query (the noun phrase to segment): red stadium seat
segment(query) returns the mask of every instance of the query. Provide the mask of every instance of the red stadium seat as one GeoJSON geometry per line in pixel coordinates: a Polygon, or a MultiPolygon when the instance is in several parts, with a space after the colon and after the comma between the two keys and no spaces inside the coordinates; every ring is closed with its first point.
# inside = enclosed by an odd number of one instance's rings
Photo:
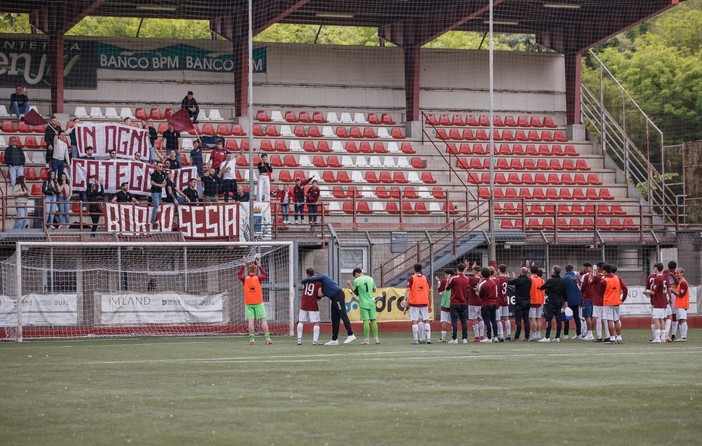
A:
{"type": "Polygon", "coordinates": [[[283,167],[284,163],[280,155],[278,154],[272,154],[270,158],[270,162],[271,166],[276,167],[283,167]]]}
{"type": "Polygon", "coordinates": [[[525,154],[528,156],[538,156],[539,154],[535,144],[527,144],[526,147],[525,154]]]}
{"type": "Polygon", "coordinates": [[[246,136],[246,133],[243,128],[240,124],[233,124],[232,127],[232,135],[237,136],[246,136]]]}
{"type": "Polygon", "coordinates": [[[272,144],[270,140],[266,139],[262,140],[261,141],[260,146],[260,150],[263,151],[270,152],[274,151],[273,145],[272,144]]]}
{"type": "Polygon", "coordinates": [[[438,182],[433,178],[433,177],[431,172],[426,171],[422,173],[421,178],[424,183],[429,184],[434,184],[438,182]]]}
{"type": "Polygon", "coordinates": [[[308,137],[308,134],[304,126],[300,125],[296,125],[294,128],[293,132],[296,137],[300,138],[304,138],[308,137]]]}
{"type": "Polygon", "coordinates": [[[312,153],[317,152],[317,148],[315,145],[314,141],[304,141],[303,145],[303,149],[305,152],[312,153]]]}
{"type": "Polygon", "coordinates": [[[387,125],[394,125],[396,124],[392,117],[389,113],[383,113],[381,116],[381,123],[387,125]]]}
{"type": "Polygon", "coordinates": [[[467,115],[466,114],[465,123],[466,126],[475,127],[479,125],[478,122],[475,117],[471,114],[467,115]]]}
{"type": "Polygon", "coordinates": [[[489,119],[487,116],[483,115],[481,115],[478,120],[478,125],[480,126],[489,127],[490,123],[489,124],[489,119]]]}
{"type": "Polygon", "coordinates": [[[589,173],[587,177],[587,183],[591,185],[601,185],[603,181],[601,181],[596,173],[589,173]]]}
{"type": "Polygon", "coordinates": [[[345,143],[345,148],[346,152],[351,153],[360,153],[360,151],[355,142],[353,141],[349,141],[345,143]]]}
{"type": "MultiPolygon", "coordinates": [[[[35,170],[33,167],[25,167],[23,174],[24,174],[25,180],[30,181],[35,181],[40,179],[35,170]]],[[[4,151],[2,154],[4,155],[4,151]]]]}
{"type": "Polygon", "coordinates": [[[286,111],[284,115],[285,122],[286,121],[292,123],[300,122],[294,111],[286,111]]]}
{"type": "Polygon", "coordinates": [[[327,162],[327,166],[333,168],[341,168],[343,167],[339,160],[337,156],[333,155],[332,155],[328,157],[327,162]]]}
{"type": "Polygon", "coordinates": [[[359,192],[357,187],[355,186],[349,186],[347,189],[346,194],[348,198],[354,198],[358,199],[362,197],[361,193],[359,192]]]}
{"type": "Polygon", "coordinates": [[[457,126],[462,126],[464,125],[464,121],[461,115],[457,114],[455,114],[452,116],[451,123],[452,125],[457,126]]]}
{"type": "Polygon", "coordinates": [[[260,124],[253,124],[252,129],[253,136],[257,136],[262,137],[260,136],[265,136],[265,132],[260,124]]]}
{"type": "Polygon", "coordinates": [[[546,127],[554,128],[557,127],[557,126],[551,117],[547,116],[543,118],[543,125],[546,127]]]}
{"type": "Polygon", "coordinates": [[[586,199],[591,200],[599,200],[599,197],[596,189],[588,188],[585,193],[586,199]]]}
{"type": "Polygon", "coordinates": [[[538,116],[531,116],[529,120],[529,126],[532,127],[543,127],[543,125],[541,122],[541,121],[538,116]]]}
{"type": "Polygon", "coordinates": [[[333,183],[337,182],[337,180],[334,174],[334,171],[331,171],[327,170],[322,173],[322,180],[327,183],[333,183]]]}
{"type": "Polygon", "coordinates": [[[565,146],[565,155],[568,156],[579,156],[579,154],[576,150],[574,146],[569,144],[565,146]]]}
{"type": "Polygon", "coordinates": [[[327,142],[328,141],[319,141],[317,145],[317,151],[325,153],[332,152],[332,150],[329,146],[327,142]]]}
{"type": "Polygon", "coordinates": [[[559,175],[554,173],[549,173],[547,179],[547,184],[554,185],[559,185],[561,184],[561,180],[559,175]]]}
{"type": "Polygon", "coordinates": [[[159,108],[151,108],[149,115],[151,120],[160,120],[164,119],[161,113],[159,108]]]}
{"type": "Polygon", "coordinates": [[[297,160],[294,155],[289,154],[284,156],[284,162],[285,166],[290,167],[299,167],[299,164],[297,160]]]}
{"type": "Polygon", "coordinates": [[[459,149],[457,148],[455,143],[449,143],[447,144],[446,145],[446,153],[452,154],[456,155],[460,153],[459,149]]]}
{"type": "Polygon", "coordinates": [[[393,175],[393,180],[395,183],[399,183],[404,184],[409,182],[402,171],[395,171],[393,175]]]}
{"type": "MultiPolygon", "coordinates": [[[[310,123],[315,122],[314,118],[310,117],[309,113],[304,111],[303,111],[301,112],[300,112],[298,117],[298,121],[304,123],[310,123]]],[[[320,122],[325,122],[324,120],[320,122]]]]}
{"type": "Polygon", "coordinates": [[[476,140],[476,137],[472,130],[473,129],[464,129],[461,134],[462,139],[470,141],[472,141],[476,140]]]}
{"type": "Polygon", "coordinates": [[[508,115],[504,117],[504,126],[509,127],[516,127],[517,125],[512,115],[508,115]]]}
{"type": "Polygon", "coordinates": [[[578,170],[582,170],[586,171],[590,170],[590,168],[587,164],[587,161],[583,159],[578,159],[575,164],[575,168],[578,170]]]}
{"type": "Polygon", "coordinates": [[[148,116],[144,108],[136,108],[135,113],[135,117],[136,119],[141,121],[142,120],[148,119],[148,116]]]}
{"type": "Polygon", "coordinates": [[[613,200],[614,198],[610,193],[608,189],[604,188],[601,188],[598,195],[600,200],[613,200]]]}
{"type": "Polygon", "coordinates": [[[275,151],[282,152],[288,152],[291,150],[286,146],[286,141],[282,140],[277,140],[276,139],[274,149],[275,147],[275,151]]]}
{"type": "Polygon", "coordinates": [[[411,163],[412,167],[416,169],[423,169],[427,167],[427,165],[426,161],[417,156],[413,157],[412,156],[411,163]]]}
{"type": "Polygon", "coordinates": [[[496,127],[503,127],[504,125],[504,124],[500,115],[494,115],[493,118],[493,125],[496,127]]]}
{"type": "Polygon", "coordinates": [[[32,196],[42,196],[42,185],[37,183],[33,183],[35,184],[32,184],[31,193],[32,196]]]}
{"type": "Polygon", "coordinates": [[[265,110],[259,110],[256,115],[256,120],[262,122],[270,122],[272,121],[265,110]]]}
{"type": "Polygon", "coordinates": [[[556,156],[560,157],[565,156],[565,152],[560,144],[553,144],[551,147],[551,155],[556,156]]]}
{"type": "Polygon", "coordinates": [[[288,183],[293,182],[294,182],[294,180],[292,176],[288,170],[280,170],[279,175],[279,181],[288,183]]]}
{"type": "Polygon", "coordinates": [[[520,127],[530,127],[529,121],[527,117],[525,116],[518,116],[517,121],[517,125],[520,127]]]}
{"type": "Polygon", "coordinates": [[[440,200],[445,199],[447,195],[446,194],[444,190],[440,186],[436,186],[432,188],[432,195],[435,199],[440,200]]]}
{"type": "Polygon", "coordinates": [[[538,154],[541,156],[552,156],[551,149],[548,145],[544,144],[540,144],[542,145],[539,145],[538,154]]]}
{"type": "Polygon", "coordinates": [[[347,138],[350,136],[349,135],[346,128],[342,126],[337,126],[335,130],[335,133],[337,137],[342,138],[347,138]]]}
{"type": "Polygon", "coordinates": [[[373,153],[373,151],[371,147],[369,142],[365,141],[361,141],[359,145],[359,150],[361,153],[365,153],[368,154],[373,153]]]}
{"type": "Polygon", "coordinates": [[[533,130],[530,130],[528,133],[527,137],[529,141],[537,141],[535,142],[542,141],[542,140],[537,131],[533,130]]]}
{"type": "Polygon", "coordinates": [[[400,213],[397,202],[388,202],[386,205],[386,210],[389,214],[394,215],[398,214],[400,213]]]}
{"type": "Polygon", "coordinates": [[[373,112],[369,113],[368,112],[367,120],[370,124],[375,125],[380,125],[381,123],[381,121],[378,117],[376,113],[371,113],[373,112]]]}
{"type": "Polygon", "coordinates": [[[318,123],[326,123],[328,122],[324,116],[321,112],[313,112],[313,116],[312,118],[313,122],[318,123]]]}
{"type": "Polygon", "coordinates": [[[425,123],[430,124],[434,126],[438,125],[438,123],[435,116],[432,114],[427,114],[426,116],[425,123]]]}
{"type": "Polygon", "coordinates": [[[315,155],[312,161],[314,166],[320,168],[324,168],[328,165],[327,164],[323,156],[319,155],[315,155]]]}
{"type": "Polygon", "coordinates": [[[403,142],[401,145],[401,151],[406,154],[412,154],[416,153],[414,149],[412,148],[412,144],[408,142],[403,142]]]}
{"type": "Polygon", "coordinates": [[[379,141],[375,141],[373,145],[373,153],[377,153],[381,154],[384,153],[388,153],[388,151],[383,142],[379,141]]]}
{"type": "Polygon", "coordinates": [[[394,181],[389,171],[381,171],[379,177],[379,182],[386,184],[390,184],[394,182],[394,181]]]}
{"type": "Polygon", "coordinates": [[[555,139],[551,131],[547,130],[542,130],[540,134],[540,137],[542,141],[551,142],[555,141],[555,139]]]}
{"type": "Polygon", "coordinates": [[[447,114],[441,114],[438,120],[438,124],[443,126],[447,126],[452,125],[452,123],[450,119],[447,114]]]}
{"type": "Polygon", "coordinates": [[[353,126],[349,129],[348,135],[350,138],[357,139],[363,138],[364,136],[360,128],[361,127],[353,126]]]}
{"type": "Polygon", "coordinates": [[[375,195],[380,199],[388,199],[391,197],[387,188],[383,186],[376,186],[375,191],[375,195]]]}
{"type": "Polygon", "coordinates": [[[238,148],[237,140],[233,139],[227,139],[226,142],[225,149],[229,151],[239,151],[239,146],[238,148]]]}

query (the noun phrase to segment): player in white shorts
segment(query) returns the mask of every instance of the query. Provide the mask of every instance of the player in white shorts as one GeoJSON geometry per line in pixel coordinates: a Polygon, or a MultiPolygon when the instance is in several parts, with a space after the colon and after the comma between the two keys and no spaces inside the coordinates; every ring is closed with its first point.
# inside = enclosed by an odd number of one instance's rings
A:
{"type": "MultiPolygon", "coordinates": [[[[303,285],[297,328],[297,344],[301,346],[304,323],[313,323],[313,345],[318,345],[320,328],[319,326],[320,318],[320,314],[317,300],[324,296],[322,292],[321,282],[315,281],[303,285]]],[[[306,269],[307,277],[314,276],[314,270],[311,268],[306,269]]]]}

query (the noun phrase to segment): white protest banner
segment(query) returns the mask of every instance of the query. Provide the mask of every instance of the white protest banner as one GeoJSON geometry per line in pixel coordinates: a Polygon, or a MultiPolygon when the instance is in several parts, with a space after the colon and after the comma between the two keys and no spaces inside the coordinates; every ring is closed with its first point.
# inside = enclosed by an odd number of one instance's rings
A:
{"type": "Polygon", "coordinates": [[[127,203],[114,203],[108,202],[104,204],[105,212],[105,227],[107,232],[149,233],[156,231],[161,232],[170,232],[173,225],[175,210],[175,205],[168,203],[161,203],[157,216],[157,220],[159,224],[158,230],[152,229],[150,221],[152,206],[138,205],[127,203]]]}
{"type": "Polygon", "coordinates": [[[210,239],[215,238],[234,239],[238,239],[238,210],[241,204],[236,202],[231,204],[225,203],[215,204],[195,205],[181,204],[178,208],[178,212],[180,228],[184,238],[195,239],[210,239]]]}
{"type": "Polygon", "coordinates": [[[129,159],[133,159],[135,154],[138,153],[144,158],[148,158],[150,143],[148,130],[118,123],[81,123],[75,128],[78,151],[81,156],[85,155],[85,148],[89,146],[93,147],[94,151],[94,156],[108,156],[110,151],[114,149],[117,153],[117,157],[129,159]]]}
{"type": "MultiPolygon", "coordinates": [[[[135,195],[149,195],[151,189],[150,176],[156,170],[155,166],[144,162],[131,160],[104,160],[72,159],[71,164],[71,180],[73,190],[84,191],[92,180],[96,178],[101,179],[106,193],[115,193],[120,190],[121,182],[128,182],[128,191],[135,195]]],[[[172,181],[177,188],[182,189],[186,187],[190,179],[198,177],[196,167],[191,166],[178,169],[170,170],[172,181]]]]}
{"type": "MultiPolygon", "coordinates": [[[[78,321],[78,299],[76,294],[30,294],[23,297],[22,320],[22,325],[35,326],[66,326],[77,325],[78,321]]],[[[6,296],[0,296],[0,326],[4,327],[17,326],[17,314],[16,299],[6,296]]]]}
{"type": "Polygon", "coordinates": [[[153,293],[147,294],[133,293],[127,294],[121,293],[95,294],[101,305],[100,310],[101,323],[105,325],[136,324],[153,324],[226,323],[229,319],[224,313],[224,297],[222,293],[206,296],[168,292],[170,293],[153,293]]]}

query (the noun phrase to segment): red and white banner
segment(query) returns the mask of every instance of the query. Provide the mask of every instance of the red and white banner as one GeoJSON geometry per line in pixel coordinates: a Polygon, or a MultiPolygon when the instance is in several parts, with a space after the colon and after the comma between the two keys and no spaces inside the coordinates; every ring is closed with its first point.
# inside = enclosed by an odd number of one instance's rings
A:
{"type": "MultiPolygon", "coordinates": [[[[128,182],[129,192],[136,195],[149,195],[151,187],[150,180],[151,175],[156,169],[155,165],[133,160],[100,160],[72,159],[71,164],[71,178],[73,190],[85,191],[89,182],[96,178],[101,179],[106,193],[114,193],[120,190],[120,183],[128,182]]],[[[182,189],[186,187],[190,179],[198,177],[196,167],[191,166],[171,170],[171,179],[177,188],[182,189]]]]}
{"type": "Polygon", "coordinates": [[[138,153],[143,157],[147,159],[150,145],[148,130],[132,126],[115,123],[81,123],[75,128],[78,151],[81,156],[85,155],[85,148],[89,146],[93,147],[94,151],[94,156],[108,156],[111,150],[116,150],[118,158],[122,158],[133,159],[135,154],[138,153]]]}
{"type": "Polygon", "coordinates": [[[244,205],[248,206],[248,203],[241,204],[237,203],[227,204],[229,203],[217,204],[214,203],[205,205],[179,205],[178,212],[180,228],[184,238],[195,239],[201,239],[224,238],[229,239],[238,238],[238,212],[240,207],[244,205]]]}
{"type": "Polygon", "coordinates": [[[116,203],[106,202],[104,207],[105,211],[105,226],[107,232],[149,233],[156,232],[170,232],[173,225],[175,210],[175,205],[168,203],[162,203],[159,207],[159,211],[157,215],[157,220],[159,224],[158,230],[153,230],[150,224],[152,206],[139,205],[124,203],[116,203]]]}
{"type": "Polygon", "coordinates": [[[198,295],[169,292],[167,293],[134,294],[104,293],[96,293],[95,299],[100,303],[100,323],[105,325],[144,324],[181,324],[204,323],[219,324],[227,322],[229,319],[224,310],[224,303],[225,295],[221,293],[210,295],[198,295]]]}

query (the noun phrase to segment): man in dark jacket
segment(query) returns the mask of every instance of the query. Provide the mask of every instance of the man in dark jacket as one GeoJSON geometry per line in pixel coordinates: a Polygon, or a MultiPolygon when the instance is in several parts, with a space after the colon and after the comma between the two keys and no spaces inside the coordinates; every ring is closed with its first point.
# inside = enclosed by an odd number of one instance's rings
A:
{"type": "Polygon", "coordinates": [[[200,109],[198,104],[194,97],[192,91],[188,91],[186,96],[183,99],[181,103],[181,108],[186,110],[193,123],[198,123],[198,117],[200,109]]]}
{"type": "MultiPolygon", "coordinates": [[[[573,317],[575,324],[577,337],[581,337],[581,332],[580,307],[582,299],[581,285],[572,265],[566,265],[566,273],[563,277],[566,282],[566,293],[567,305],[573,312],[573,317]]],[[[568,339],[569,335],[569,320],[564,320],[564,339],[568,339]]]]}
{"type": "Polygon", "coordinates": [[[560,276],[561,268],[557,265],[552,266],[552,276],[539,288],[545,291],[547,297],[543,316],[547,323],[546,334],[545,338],[539,340],[539,342],[551,342],[550,335],[552,324],[552,320],[555,316],[557,323],[557,327],[556,336],[553,342],[560,342],[560,336],[562,328],[563,317],[562,312],[565,306],[566,292],[566,281],[560,276]]]}
{"type": "Polygon", "coordinates": [[[26,160],[24,152],[17,144],[17,138],[12,135],[9,139],[9,144],[5,151],[5,161],[9,169],[11,187],[14,187],[16,183],[17,178],[24,175],[24,168],[26,160]]]}
{"type": "Polygon", "coordinates": [[[524,341],[528,341],[530,337],[530,330],[529,317],[531,280],[529,276],[529,268],[522,266],[519,276],[515,278],[512,272],[512,279],[508,281],[508,285],[514,286],[514,293],[515,303],[514,307],[515,315],[515,335],[511,342],[517,342],[520,336],[522,324],[524,325],[524,341]]]}

